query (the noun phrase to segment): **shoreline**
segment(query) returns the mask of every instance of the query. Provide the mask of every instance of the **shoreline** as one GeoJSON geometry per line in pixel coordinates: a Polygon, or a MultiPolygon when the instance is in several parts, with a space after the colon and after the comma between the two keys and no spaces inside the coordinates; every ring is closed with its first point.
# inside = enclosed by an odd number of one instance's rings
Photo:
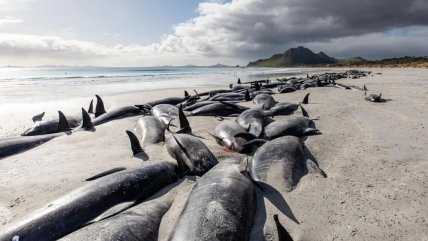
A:
{"type": "MultiPolygon", "coordinates": [[[[279,102],[299,102],[307,92],[311,92],[309,104],[305,106],[311,117],[316,118],[316,126],[323,134],[308,138],[306,144],[318,161],[320,166],[327,174],[328,178],[321,178],[310,172],[301,179],[296,189],[288,193],[281,193],[299,223],[294,222],[278,210],[268,199],[264,198],[266,215],[265,236],[276,238],[276,230],[272,215],[278,214],[281,223],[295,240],[428,240],[428,198],[427,181],[428,159],[428,115],[425,110],[428,105],[428,70],[382,69],[382,74],[358,79],[343,79],[338,82],[360,86],[366,84],[370,94],[380,92],[391,101],[384,103],[373,103],[365,101],[362,92],[332,88],[311,88],[290,93],[273,95],[279,102]]],[[[140,166],[147,163],[133,157],[125,131],[133,129],[139,117],[131,117],[110,122],[98,127],[96,132],[76,132],[69,136],[60,137],[26,152],[0,160],[0,229],[7,223],[12,222],[81,185],[83,180],[100,172],[121,166],[128,167],[140,166]]],[[[106,108],[144,102],[170,96],[182,96],[184,88],[153,91],[125,93],[118,95],[101,95],[106,103],[106,108]]],[[[219,159],[237,158],[235,154],[227,152],[213,141],[208,132],[212,132],[219,121],[212,117],[193,117],[188,118],[194,134],[206,138],[202,140],[219,159]]],[[[66,109],[80,110],[81,105],[87,109],[90,99],[85,97],[46,104],[50,109],[56,109],[60,103],[66,109]]],[[[167,153],[162,143],[145,147],[151,162],[163,160],[174,161],[167,153]]],[[[184,200],[167,215],[171,220],[175,220],[184,204],[184,200]]],[[[3,123],[15,124],[16,119],[6,118],[3,123]]],[[[208,90],[214,87],[197,87],[198,91],[208,90]]],[[[241,104],[248,107],[254,106],[250,101],[241,104]]],[[[25,113],[36,112],[32,105],[25,113]]],[[[276,116],[274,120],[281,120],[282,116],[276,116]]],[[[160,237],[168,237],[163,232],[160,237]]]]}

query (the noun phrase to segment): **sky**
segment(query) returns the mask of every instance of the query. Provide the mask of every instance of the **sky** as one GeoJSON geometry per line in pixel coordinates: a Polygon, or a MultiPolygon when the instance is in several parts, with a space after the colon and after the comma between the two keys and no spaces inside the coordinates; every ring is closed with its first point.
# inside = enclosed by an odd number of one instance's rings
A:
{"type": "Polygon", "coordinates": [[[428,56],[428,0],[229,0],[35,0],[0,0],[0,65],[29,66],[49,65],[138,66],[183,65],[189,64],[208,65],[219,63],[231,65],[245,65],[250,61],[280,53],[291,47],[304,46],[316,52],[323,51],[330,56],[341,58],[361,56],[370,59],[378,59],[405,56],[428,56]]]}

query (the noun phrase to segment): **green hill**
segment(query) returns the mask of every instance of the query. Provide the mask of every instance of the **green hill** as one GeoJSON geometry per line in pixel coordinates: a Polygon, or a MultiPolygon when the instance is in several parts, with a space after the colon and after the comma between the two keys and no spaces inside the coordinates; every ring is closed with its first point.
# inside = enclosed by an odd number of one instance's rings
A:
{"type": "Polygon", "coordinates": [[[286,67],[293,66],[314,65],[322,65],[333,64],[337,63],[337,60],[329,56],[322,52],[316,54],[309,49],[302,47],[296,48],[291,48],[282,54],[277,54],[267,59],[260,59],[254,62],[250,62],[246,67],[286,67]]]}

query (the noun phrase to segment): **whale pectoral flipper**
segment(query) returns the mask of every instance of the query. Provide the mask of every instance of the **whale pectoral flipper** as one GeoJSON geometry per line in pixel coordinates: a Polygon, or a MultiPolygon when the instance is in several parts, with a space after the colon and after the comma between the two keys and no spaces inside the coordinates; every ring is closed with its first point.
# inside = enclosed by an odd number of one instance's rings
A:
{"type": "Polygon", "coordinates": [[[327,178],[327,174],[319,167],[318,162],[316,159],[310,151],[304,144],[302,147],[304,155],[306,159],[306,164],[308,165],[319,174],[322,176],[322,177],[327,178]]]}
{"type": "Polygon", "coordinates": [[[173,133],[172,135],[175,141],[179,147],[183,152],[186,156],[185,161],[185,163],[188,167],[191,173],[194,169],[194,165],[187,150],[186,149],[182,144],[176,137],[173,133]]]}
{"type": "Polygon", "coordinates": [[[306,128],[303,133],[304,136],[308,136],[319,135],[323,133],[318,130],[319,129],[311,128],[306,128]]]}
{"type": "Polygon", "coordinates": [[[135,202],[123,202],[125,203],[120,203],[110,208],[92,220],[85,224],[85,225],[97,222],[102,220],[113,216],[135,205],[135,202]]]}
{"type": "Polygon", "coordinates": [[[66,117],[65,116],[61,111],[58,111],[59,116],[58,131],[60,132],[65,131],[69,131],[71,129],[66,117]]]}
{"type": "Polygon", "coordinates": [[[43,112],[39,114],[32,117],[32,121],[35,123],[42,120],[45,114],[45,112],[43,112]]]}
{"type": "Polygon", "coordinates": [[[278,234],[278,240],[281,241],[293,241],[292,237],[290,235],[282,225],[279,221],[278,216],[279,215],[275,214],[273,216],[276,226],[278,234]]]}
{"type": "Polygon", "coordinates": [[[259,138],[253,134],[246,132],[240,132],[242,133],[238,133],[233,136],[236,138],[242,138],[248,141],[249,141],[259,138]]]}
{"type": "Polygon", "coordinates": [[[117,167],[119,168],[114,168],[100,173],[89,178],[85,179],[85,181],[91,181],[111,174],[114,173],[125,170],[127,169],[124,167],[117,167]]]}

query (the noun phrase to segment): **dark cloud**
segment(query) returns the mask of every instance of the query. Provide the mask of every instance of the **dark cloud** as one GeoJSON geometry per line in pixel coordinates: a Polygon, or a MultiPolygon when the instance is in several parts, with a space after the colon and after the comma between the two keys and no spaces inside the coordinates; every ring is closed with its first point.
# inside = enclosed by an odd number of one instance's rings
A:
{"type": "Polygon", "coordinates": [[[301,45],[309,47],[315,51],[324,51],[333,57],[347,57],[360,56],[368,58],[383,58],[407,55],[428,55],[428,0],[233,0],[229,2],[206,2],[199,5],[198,16],[186,22],[176,25],[172,34],[164,36],[159,42],[144,46],[133,44],[125,46],[120,44],[113,47],[85,41],[67,40],[56,37],[44,36],[0,34],[0,56],[19,58],[23,56],[38,57],[48,57],[53,61],[73,58],[83,65],[88,58],[97,61],[102,60],[112,65],[128,63],[135,65],[142,63],[146,65],[167,64],[186,64],[190,59],[195,63],[211,63],[226,60],[242,64],[254,59],[268,57],[273,54],[283,52],[290,47],[295,47],[301,45]]]}
{"type": "MultiPolygon", "coordinates": [[[[236,56],[248,57],[271,53],[296,44],[300,45],[323,42],[325,47],[334,40],[350,37],[356,37],[376,33],[384,33],[395,28],[405,28],[411,26],[428,26],[428,4],[426,0],[358,0],[290,0],[286,1],[276,0],[237,0],[224,4],[208,3],[199,5],[200,16],[186,23],[177,26],[175,36],[184,40],[183,45],[191,44],[195,50],[200,46],[204,46],[203,50],[211,50],[203,53],[208,56],[236,56]],[[187,37],[192,40],[186,41],[187,37]]],[[[386,34],[380,37],[388,37],[386,34]]]]}

